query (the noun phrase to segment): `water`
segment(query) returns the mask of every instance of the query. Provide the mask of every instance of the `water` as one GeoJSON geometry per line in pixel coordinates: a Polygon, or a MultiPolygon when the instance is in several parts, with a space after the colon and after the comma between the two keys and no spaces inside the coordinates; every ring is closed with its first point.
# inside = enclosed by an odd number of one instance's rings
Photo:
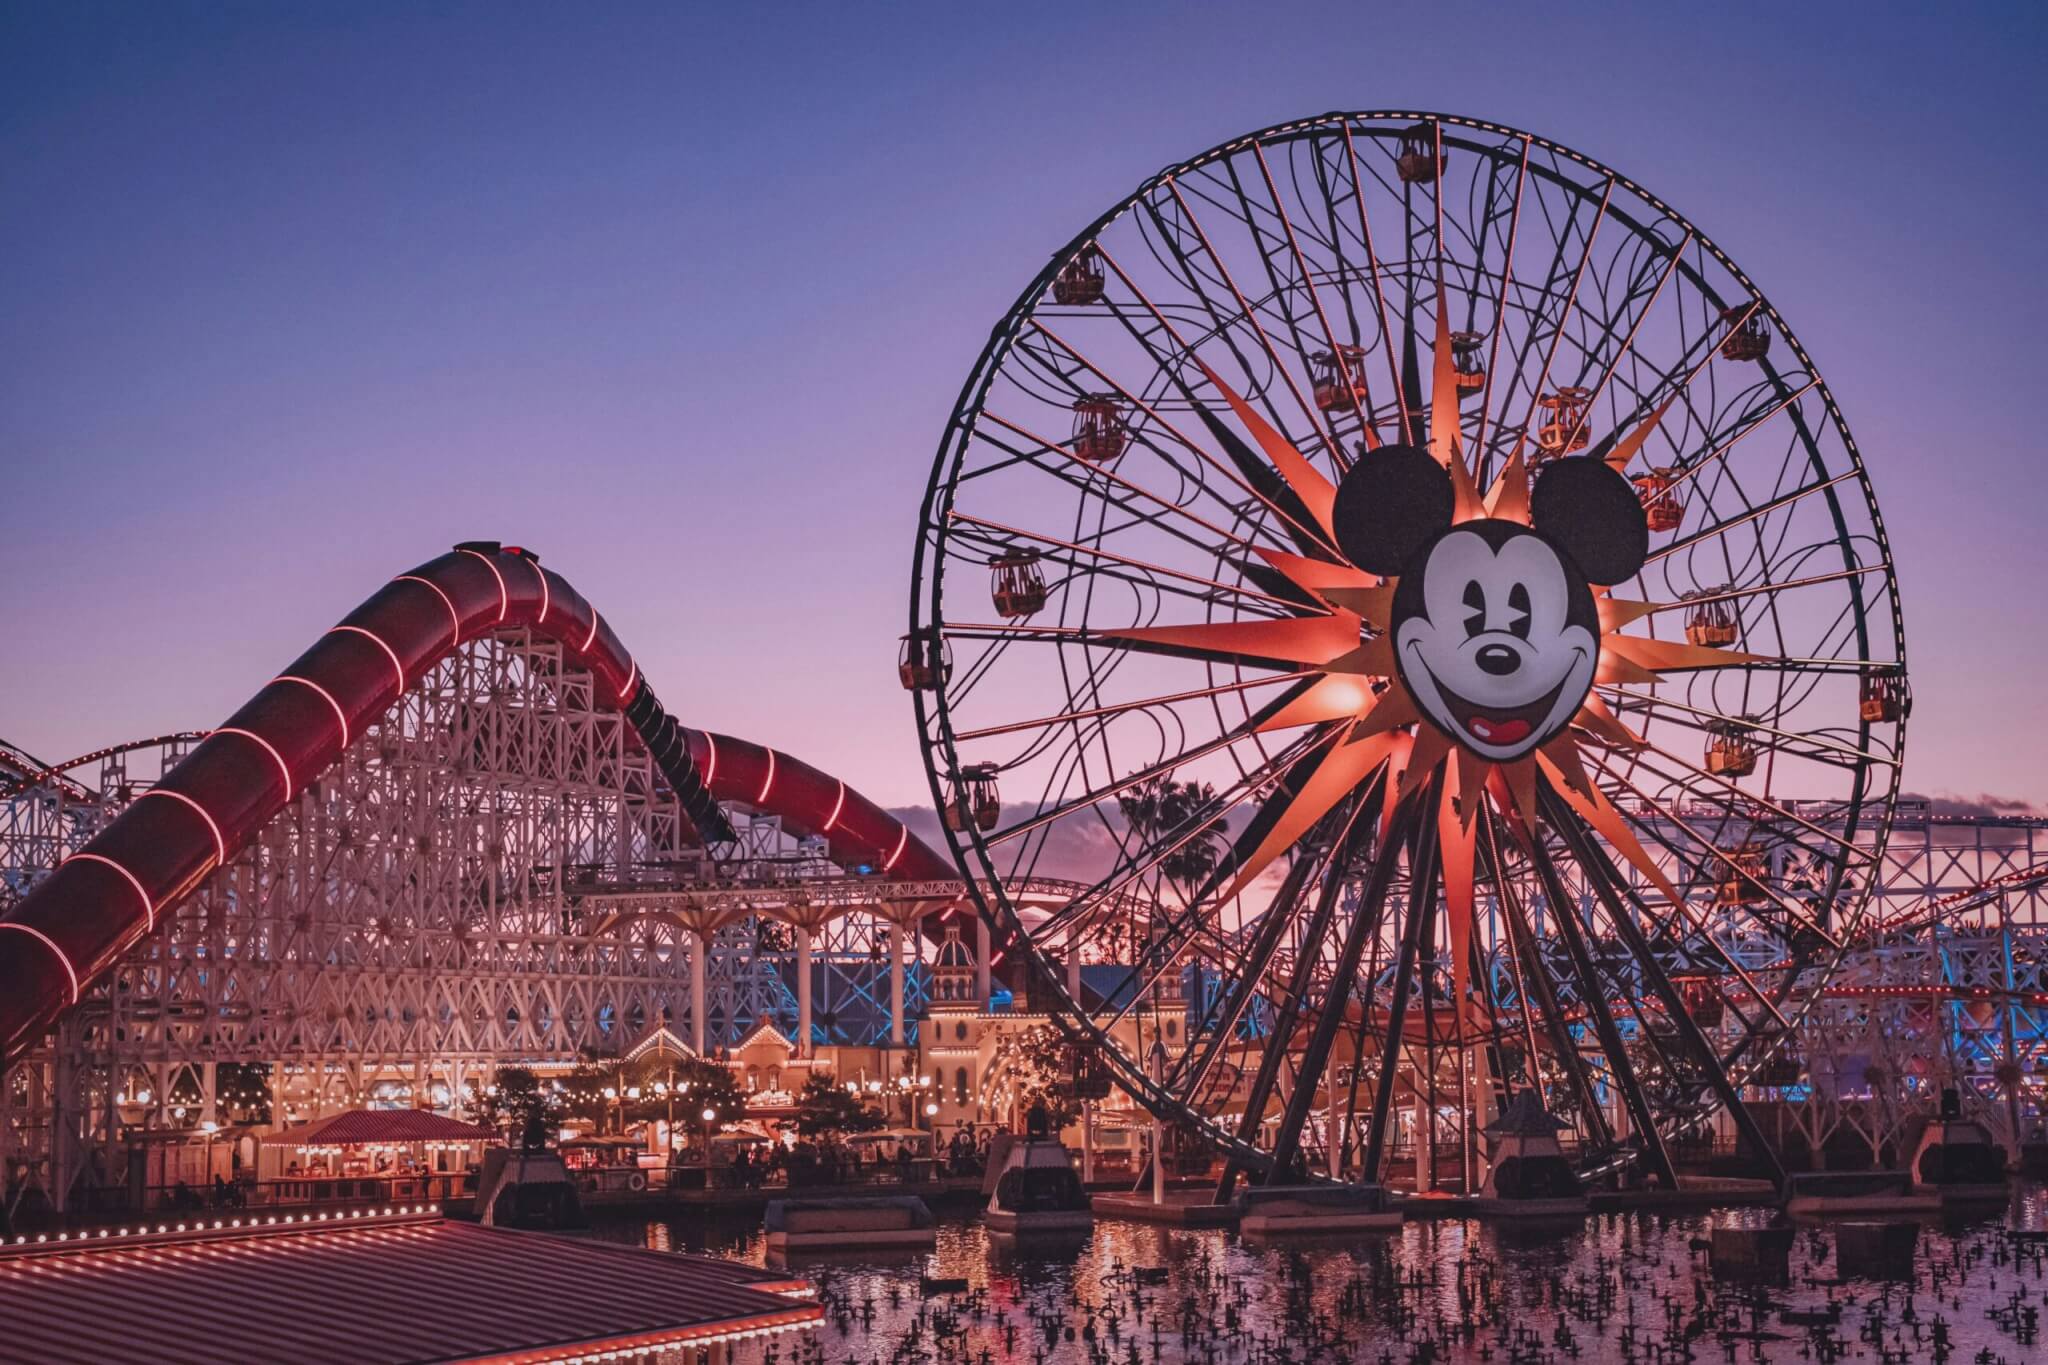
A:
{"type": "MultiPolygon", "coordinates": [[[[943,1219],[934,1252],[842,1257],[797,1267],[817,1282],[830,1319],[818,1338],[823,1353],[796,1358],[786,1345],[753,1357],[773,1365],[803,1358],[863,1365],[1016,1361],[1047,1365],[1303,1365],[1313,1362],[1496,1362],[1501,1365],[1584,1362],[1920,1362],[1993,1365],[2048,1360],[2039,1332],[2048,1316],[2048,1246],[2015,1243],[2006,1228],[2048,1228],[2048,1196],[2029,1186],[2002,1217],[1923,1226],[1912,1282],[1837,1278],[1833,1234],[1822,1225],[1799,1232],[1786,1285],[1717,1282],[1692,1244],[1716,1226],[1771,1218],[1762,1210],[1604,1215],[1544,1231],[1457,1220],[1408,1224],[1397,1233],[1279,1249],[1248,1244],[1232,1233],[1103,1220],[1077,1251],[1021,1253],[1001,1248],[968,1218],[943,1219]],[[920,1277],[966,1279],[968,1292],[925,1295],[920,1277]],[[1165,1283],[1138,1283],[1133,1267],[1165,1267],[1165,1283]],[[1833,1310],[1832,1324],[1784,1319],[1833,1310]]],[[[587,1235],[763,1262],[766,1248],[757,1220],[689,1215],[595,1228],[587,1235]]]]}

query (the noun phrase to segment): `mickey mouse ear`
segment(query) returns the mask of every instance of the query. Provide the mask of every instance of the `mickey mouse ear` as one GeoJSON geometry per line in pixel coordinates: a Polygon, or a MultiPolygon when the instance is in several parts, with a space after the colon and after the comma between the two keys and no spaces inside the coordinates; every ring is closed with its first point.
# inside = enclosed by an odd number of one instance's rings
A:
{"type": "Polygon", "coordinates": [[[1601,587],[1623,582],[1640,571],[1648,552],[1648,530],[1645,512],[1633,484],[1601,458],[1575,457],[1554,460],[1539,473],[1529,498],[1533,527],[1568,552],[1588,581],[1601,587]]]}
{"type": "Polygon", "coordinates": [[[1449,472],[1424,450],[1408,445],[1386,445],[1363,455],[1340,482],[1333,508],[1333,527],[1339,547],[1358,568],[1380,575],[1398,575],[1417,550],[1452,523],[1454,501],[1449,472]]]}

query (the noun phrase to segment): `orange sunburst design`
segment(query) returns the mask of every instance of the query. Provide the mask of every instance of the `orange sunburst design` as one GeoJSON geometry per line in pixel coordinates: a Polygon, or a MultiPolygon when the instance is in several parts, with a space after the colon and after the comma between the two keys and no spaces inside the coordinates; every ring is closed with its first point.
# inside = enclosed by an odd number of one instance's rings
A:
{"type": "MultiPolygon", "coordinates": [[[[1581,743],[1620,753],[1639,749],[1643,741],[1590,689],[1565,730],[1526,757],[1503,763],[1480,757],[1424,718],[1395,667],[1390,631],[1396,578],[1375,576],[1315,546],[1306,554],[1259,547],[1262,560],[1318,604],[1293,618],[1133,628],[1105,633],[1143,647],[1208,660],[1270,660],[1309,667],[1309,684],[1247,729],[1260,732],[1315,726],[1329,727],[1314,749],[1323,756],[1257,845],[1239,864],[1223,898],[1235,897],[1342,801],[1377,780],[1388,787],[1380,818],[1383,835],[1397,807],[1442,775],[1442,797],[1434,822],[1462,1035],[1468,1018],[1469,952],[1477,887],[1477,819],[1486,806],[1523,842],[1544,820],[1540,789],[1547,785],[1621,857],[1675,904],[1682,898],[1586,770],[1581,743]]],[[[1460,447],[1460,422],[1446,318],[1439,307],[1429,453],[1448,469],[1453,489],[1453,525],[1486,517],[1530,525],[1532,477],[1518,450],[1482,496],[1460,447]]],[[[1614,597],[1594,589],[1601,650],[1593,685],[1656,681],[1664,673],[1768,662],[1761,656],[1622,633],[1663,604],[1614,597]]],[[[1202,371],[1333,546],[1336,488],[1295,446],[1205,365],[1202,371]]],[[[1671,407],[1668,400],[1612,448],[1607,460],[1618,468],[1631,460],[1671,407]]]]}

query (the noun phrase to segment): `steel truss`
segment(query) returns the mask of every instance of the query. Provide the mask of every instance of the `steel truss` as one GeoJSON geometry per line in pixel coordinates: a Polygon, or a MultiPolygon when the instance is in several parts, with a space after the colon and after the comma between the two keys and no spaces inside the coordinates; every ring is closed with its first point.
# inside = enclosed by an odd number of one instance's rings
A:
{"type": "MultiPolygon", "coordinates": [[[[219,1080],[222,1066],[260,1066],[278,1121],[382,1101],[454,1106],[470,1081],[505,1063],[569,1063],[585,1052],[619,1053],[659,1025],[682,1031],[691,1024],[689,937],[655,921],[616,935],[594,934],[572,884],[597,872],[709,866],[685,816],[622,713],[599,702],[590,673],[566,662],[561,644],[523,629],[472,640],[437,664],[241,852],[218,870],[8,1075],[0,1092],[0,1165],[11,1188],[35,1182],[59,1197],[76,1181],[112,1179],[107,1145],[139,1130],[186,1130],[232,1121],[219,1080]]],[[[106,752],[94,787],[73,773],[48,774],[0,800],[0,884],[17,897],[150,787],[196,736],[106,752]]],[[[706,1043],[730,1047],[763,1021],[795,1028],[795,957],[748,914],[713,933],[706,958],[706,1043]]],[[[888,984],[869,951],[879,922],[855,913],[832,923],[812,946],[813,974],[827,1041],[876,1043],[889,1036],[888,984]]],[[[720,874],[742,880],[835,873],[820,841],[788,838],[775,817],[733,812],[739,843],[715,850],[720,874]]],[[[926,973],[912,968],[906,1005],[921,1013],[926,973]]]]}

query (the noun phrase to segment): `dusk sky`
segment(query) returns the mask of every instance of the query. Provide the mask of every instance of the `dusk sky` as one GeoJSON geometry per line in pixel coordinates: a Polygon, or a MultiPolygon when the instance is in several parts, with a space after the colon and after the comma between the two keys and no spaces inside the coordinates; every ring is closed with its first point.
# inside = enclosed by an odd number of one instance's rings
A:
{"type": "Polygon", "coordinates": [[[1159,167],[1256,127],[1333,109],[1428,108],[1495,120],[1559,140],[1630,175],[1694,221],[1758,281],[1828,377],[1870,466],[1900,571],[1915,695],[1906,786],[2048,805],[2048,727],[2038,715],[2048,648],[2041,422],[2048,113],[2041,6],[1338,6],[3,5],[0,27],[0,736],[46,758],[221,719],[382,581],[468,537],[530,544],[598,604],[681,720],[767,742],[844,776],[887,805],[928,799],[908,703],[893,676],[918,506],[945,418],[990,329],[1054,249],[1159,167]]]}

